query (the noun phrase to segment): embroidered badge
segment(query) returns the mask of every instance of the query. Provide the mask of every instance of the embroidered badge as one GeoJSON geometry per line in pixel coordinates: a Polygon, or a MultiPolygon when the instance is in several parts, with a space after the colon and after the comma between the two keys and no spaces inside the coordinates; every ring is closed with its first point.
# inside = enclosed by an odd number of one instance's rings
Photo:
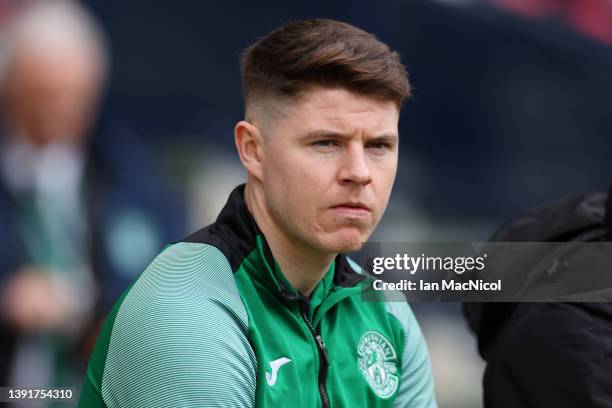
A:
{"type": "Polygon", "coordinates": [[[380,333],[376,331],[368,331],[361,337],[358,347],[358,364],[360,369],[366,380],[372,389],[380,398],[387,399],[394,395],[398,387],[399,381],[396,364],[397,357],[394,349],[390,342],[380,333]]]}

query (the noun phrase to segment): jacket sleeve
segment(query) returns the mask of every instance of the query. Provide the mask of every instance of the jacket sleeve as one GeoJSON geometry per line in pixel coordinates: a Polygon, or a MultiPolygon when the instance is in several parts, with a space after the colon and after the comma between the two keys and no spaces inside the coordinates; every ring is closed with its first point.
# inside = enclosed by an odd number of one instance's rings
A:
{"type": "MultiPolygon", "coordinates": [[[[254,407],[256,385],[256,359],[246,335],[248,327],[247,315],[234,282],[229,264],[220,251],[209,245],[183,243],[172,246],[160,255],[131,288],[117,309],[106,345],[97,357],[104,365],[99,392],[107,407],[254,407]]],[[[86,382],[96,383],[86,377],[86,382]]]]}
{"type": "Polygon", "coordinates": [[[386,302],[387,310],[401,322],[405,336],[405,342],[401,360],[402,361],[400,387],[393,405],[394,408],[437,408],[434,390],[434,384],[430,360],[426,343],[418,323],[410,307],[401,293],[397,294],[402,296],[403,301],[386,302]]]}

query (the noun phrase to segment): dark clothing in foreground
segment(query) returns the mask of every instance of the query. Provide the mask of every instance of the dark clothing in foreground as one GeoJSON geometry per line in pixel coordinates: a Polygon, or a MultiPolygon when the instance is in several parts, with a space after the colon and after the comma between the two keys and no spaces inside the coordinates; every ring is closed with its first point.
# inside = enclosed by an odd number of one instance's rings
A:
{"type": "MultiPolygon", "coordinates": [[[[464,312],[470,327],[477,336],[479,351],[487,363],[483,381],[485,408],[542,407],[570,408],[581,407],[612,407],[612,303],[598,302],[542,302],[538,303],[464,303],[464,312]]],[[[610,240],[611,201],[602,193],[582,195],[561,201],[549,206],[530,211],[500,229],[491,240],[500,242],[593,242],[610,240]]],[[[580,246],[573,250],[560,254],[557,265],[567,270],[562,276],[573,276],[577,279],[588,277],[588,268],[572,268],[580,254],[580,246]]],[[[612,274],[612,255],[601,252],[601,259],[593,260],[591,266],[599,268],[604,264],[612,274]]],[[[534,271],[525,270],[525,279],[534,271]]]]}

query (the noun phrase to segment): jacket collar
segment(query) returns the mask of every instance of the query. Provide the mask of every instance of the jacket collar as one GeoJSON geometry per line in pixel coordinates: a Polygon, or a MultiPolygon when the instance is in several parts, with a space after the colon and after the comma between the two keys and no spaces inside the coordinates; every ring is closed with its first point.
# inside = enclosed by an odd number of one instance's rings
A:
{"type": "MultiPolygon", "coordinates": [[[[188,242],[205,242],[215,245],[226,255],[234,272],[241,266],[247,257],[251,260],[246,264],[252,266],[249,271],[271,289],[282,294],[286,297],[297,299],[303,297],[292,288],[284,277],[272,255],[268,243],[249,210],[244,199],[245,183],[235,188],[231,193],[226,204],[220,213],[215,223],[185,239],[188,242]]],[[[326,285],[324,291],[328,293],[332,288],[353,287],[366,277],[354,271],[347,261],[345,255],[339,254],[335,259],[332,272],[333,278],[330,283],[324,279],[320,284],[326,285]]]]}

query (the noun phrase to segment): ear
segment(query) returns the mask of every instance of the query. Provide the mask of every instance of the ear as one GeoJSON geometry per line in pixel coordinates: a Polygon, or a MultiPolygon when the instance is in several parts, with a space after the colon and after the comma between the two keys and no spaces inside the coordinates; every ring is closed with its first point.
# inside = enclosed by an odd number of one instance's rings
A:
{"type": "Polygon", "coordinates": [[[234,130],[235,143],[241,162],[249,174],[259,180],[262,180],[262,162],[261,157],[263,137],[260,131],[255,125],[243,120],[237,123],[234,130]]]}

